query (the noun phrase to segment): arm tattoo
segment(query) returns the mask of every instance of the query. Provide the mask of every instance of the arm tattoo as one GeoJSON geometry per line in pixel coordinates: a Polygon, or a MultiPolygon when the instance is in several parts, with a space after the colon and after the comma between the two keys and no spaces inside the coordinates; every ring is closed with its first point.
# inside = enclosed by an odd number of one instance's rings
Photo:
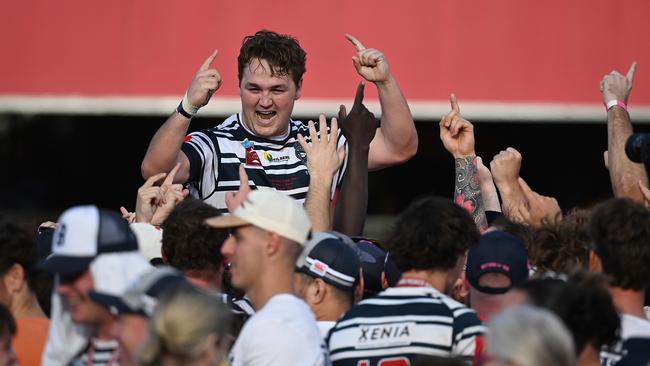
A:
{"type": "Polygon", "coordinates": [[[460,158],[455,159],[455,177],[454,199],[455,203],[464,208],[470,213],[476,224],[479,231],[483,232],[488,227],[483,200],[482,199],[478,174],[476,166],[474,163],[475,157],[460,158]]]}

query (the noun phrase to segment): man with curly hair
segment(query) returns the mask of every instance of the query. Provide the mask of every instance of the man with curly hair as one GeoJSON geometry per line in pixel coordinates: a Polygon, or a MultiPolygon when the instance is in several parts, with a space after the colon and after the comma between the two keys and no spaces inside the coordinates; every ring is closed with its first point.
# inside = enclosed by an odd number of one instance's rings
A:
{"type": "Polygon", "coordinates": [[[403,274],[397,285],[380,292],[377,296],[363,300],[355,306],[340,319],[332,330],[327,341],[333,365],[379,365],[390,361],[394,365],[409,365],[420,355],[459,356],[469,361],[481,352],[484,329],[475,312],[446,295],[450,290],[463,269],[467,250],[479,240],[479,232],[470,214],[447,198],[428,197],[413,203],[400,215],[386,244],[386,248],[395,264],[403,274]]]}
{"type": "Polygon", "coordinates": [[[590,270],[603,273],[610,278],[610,291],[615,305],[621,316],[621,333],[622,343],[612,349],[605,350],[601,354],[602,365],[637,365],[650,363],[650,324],[644,311],[644,293],[650,282],[650,212],[640,204],[627,199],[615,198],[602,203],[594,209],[589,226],[589,232],[594,244],[590,253],[589,264],[590,270]]]}

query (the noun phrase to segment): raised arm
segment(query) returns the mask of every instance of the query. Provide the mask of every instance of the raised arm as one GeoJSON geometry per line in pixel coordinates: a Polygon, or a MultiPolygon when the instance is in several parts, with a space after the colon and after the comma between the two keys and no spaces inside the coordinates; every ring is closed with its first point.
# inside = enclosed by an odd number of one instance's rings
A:
{"type": "Polygon", "coordinates": [[[179,162],[180,167],[173,182],[184,183],[189,177],[189,160],[181,150],[181,146],[187,133],[191,119],[199,109],[207,104],[211,97],[221,84],[221,77],[218,71],[210,66],[219,51],[215,50],[204,62],[195,75],[181,103],[176,110],[158,130],[152,138],[141,166],[142,175],[146,179],[159,172],[168,172],[179,162]]]}
{"type": "Polygon", "coordinates": [[[462,117],[460,113],[460,109],[454,94],[451,94],[450,98],[451,106],[451,111],[440,119],[440,137],[446,150],[455,158],[455,177],[454,200],[457,204],[466,209],[472,216],[476,224],[478,229],[482,232],[488,228],[487,221],[485,214],[485,207],[482,198],[478,172],[476,164],[475,143],[473,125],[462,117]]]}
{"type": "Polygon", "coordinates": [[[370,146],[369,157],[369,169],[374,170],[402,163],[410,159],[417,152],[418,142],[418,137],[410,110],[397,82],[392,75],[387,61],[383,53],[376,49],[370,48],[365,48],[361,42],[351,35],[346,35],[347,39],[356,47],[357,54],[352,57],[353,64],[359,75],[376,85],[382,111],[381,124],[370,146]]]}
{"type": "Polygon", "coordinates": [[[305,203],[305,209],[312,223],[312,231],[326,231],[331,229],[330,198],[333,178],[335,174],[339,169],[345,157],[345,152],[343,148],[337,150],[338,132],[337,118],[332,118],[331,123],[330,133],[327,132],[327,122],[324,115],[320,115],[319,120],[320,137],[318,136],[313,122],[309,121],[308,125],[310,133],[311,144],[307,143],[304,137],[298,133],[298,139],[307,156],[307,165],[310,178],[310,182],[309,189],[305,203]]]}
{"type": "Polygon", "coordinates": [[[333,229],[349,236],[361,236],[364,228],[368,201],[368,161],[370,145],[377,131],[378,121],[372,113],[363,105],[364,89],[364,84],[362,81],[357,88],[354,103],[348,115],[344,106],[340,106],[339,117],[339,125],[348,143],[348,159],[346,169],[336,203],[333,219],[333,229]]]}
{"type": "Polygon", "coordinates": [[[625,153],[625,145],[628,138],[632,135],[633,131],[629,115],[627,111],[627,101],[631,90],[636,69],[636,62],[631,65],[625,77],[615,70],[603,77],[600,86],[603,102],[607,107],[608,145],[608,168],[613,191],[616,197],[626,197],[638,202],[644,203],[644,197],[638,185],[640,181],[647,186],[648,178],[644,164],[631,162],[625,153]]]}

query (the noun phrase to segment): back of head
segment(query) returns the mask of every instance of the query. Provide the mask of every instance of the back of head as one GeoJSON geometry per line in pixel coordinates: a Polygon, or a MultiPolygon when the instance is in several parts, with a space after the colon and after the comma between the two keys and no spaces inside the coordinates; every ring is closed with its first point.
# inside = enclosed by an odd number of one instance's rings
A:
{"type": "Polygon", "coordinates": [[[603,272],[610,277],[612,286],[639,291],[643,290],[650,282],[650,244],[650,211],[641,205],[628,199],[615,198],[600,204],[594,209],[589,226],[589,233],[593,242],[593,249],[600,259],[603,272]]]}
{"type": "Polygon", "coordinates": [[[161,298],[150,322],[148,339],[141,347],[138,352],[137,357],[142,365],[157,365],[162,364],[163,360],[174,361],[178,364],[188,363],[204,356],[206,352],[213,352],[217,355],[216,365],[224,357],[229,345],[227,335],[230,325],[230,314],[218,297],[209,294],[202,290],[190,285],[182,285],[168,292],[161,298]]]}
{"type": "Polygon", "coordinates": [[[0,275],[4,275],[15,264],[22,266],[25,274],[28,285],[33,290],[36,284],[30,276],[32,267],[37,263],[38,257],[35,237],[26,230],[19,226],[9,222],[0,222],[0,275]]]}
{"type": "Polygon", "coordinates": [[[571,276],[569,281],[557,279],[540,279],[532,280],[519,287],[526,295],[527,301],[533,305],[548,309],[558,316],[572,333],[575,345],[576,354],[580,354],[587,344],[591,344],[594,350],[598,350],[605,345],[611,345],[617,341],[620,328],[620,320],[602,276],[594,273],[577,272],[571,276]]]}
{"type": "Polygon", "coordinates": [[[35,266],[39,260],[36,239],[29,231],[15,224],[3,221],[0,225],[0,276],[6,274],[14,264],[19,264],[23,270],[25,280],[30,291],[36,296],[40,306],[45,313],[49,314],[53,277],[50,273],[36,269],[35,266]]]}
{"type": "Polygon", "coordinates": [[[216,208],[197,199],[186,199],[175,207],[163,224],[162,248],[169,265],[181,271],[197,270],[202,271],[215,271],[220,269],[223,261],[220,249],[227,236],[227,230],[209,227],[205,222],[207,218],[218,216],[219,212],[216,208]]]}
{"type": "Polygon", "coordinates": [[[473,220],[467,211],[455,204],[451,200],[438,197],[427,197],[412,203],[398,218],[386,243],[386,247],[390,254],[391,258],[400,271],[421,270],[447,271],[453,269],[462,255],[466,252],[468,248],[479,240],[479,233],[473,220]]]}
{"type": "Polygon", "coordinates": [[[486,294],[497,295],[506,293],[510,288],[524,282],[528,279],[528,254],[524,244],[520,239],[506,232],[500,231],[491,231],[481,236],[478,244],[471,247],[468,253],[466,267],[467,280],[474,289],[486,294]],[[498,274],[503,275],[503,281],[496,283],[484,281],[491,274],[498,274]]]}
{"type": "Polygon", "coordinates": [[[590,211],[586,210],[574,210],[568,214],[560,221],[553,223],[546,223],[539,228],[532,230],[529,251],[532,265],[536,268],[538,273],[551,272],[559,272],[566,273],[578,268],[584,268],[588,262],[588,257],[591,241],[588,232],[588,226],[590,211]]]}
{"type": "Polygon", "coordinates": [[[526,305],[519,305],[507,309],[493,318],[488,325],[489,331],[487,335],[487,347],[489,355],[498,364],[510,362],[519,366],[570,366],[575,365],[575,358],[573,342],[569,332],[555,314],[547,310],[526,305]]]}
{"type": "Polygon", "coordinates": [[[270,74],[273,76],[282,76],[286,75],[292,78],[297,87],[300,87],[300,82],[305,71],[306,55],[305,51],[301,48],[297,40],[293,37],[266,30],[261,30],[253,35],[245,37],[242,44],[238,58],[238,75],[240,84],[243,76],[244,70],[253,59],[266,60],[271,67],[270,74]]]}

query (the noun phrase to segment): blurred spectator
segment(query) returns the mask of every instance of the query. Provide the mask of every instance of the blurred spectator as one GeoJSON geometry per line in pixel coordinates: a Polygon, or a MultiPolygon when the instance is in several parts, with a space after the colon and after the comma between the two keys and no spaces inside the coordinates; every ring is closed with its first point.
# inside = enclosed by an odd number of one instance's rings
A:
{"type": "Polygon", "coordinates": [[[16,320],[17,332],[13,341],[17,356],[21,365],[40,365],[41,358],[47,337],[49,321],[39,305],[36,295],[36,290],[42,287],[48,287],[51,295],[51,279],[46,278],[33,268],[38,261],[37,249],[34,236],[27,231],[14,224],[3,221],[0,225],[0,303],[8,308],[16,320]]]}
{"type": "Polygon", "coordinates": [[[224,362],[230,343],[228,336],[230,313],[221,303],[217,297],[208,294],[204,291],[193,286],[179,286],[168,291],[161,297],[149,323],[147,339],[137,352],[138,364],[146,366],[161,365],[188,365],[207,366],[220,365],[224,362]]]}
{"type": "Polygon", "coordinates": [[[569,332],[558,317],[548,310],[527,305],[520,305],[508,308],[494,317],[488,324],[488,331],[486,341],[486,358],[484,365],[543,366],[553,365],[558,366],[575,366],[575,357],[573,341],[569,332]]]}
{"type": "Polygon", "coordinates": [[[650,245],[650,211],[640,204],[627,199],[615,198],[595,206],[589,225],[589,234],[593,241],[589,259],[589,270],[603,273],[610,279],[609,288],[615,305],[621,316],[621,333],[622,343],[601,353],[601,360],[604,365],[610,365],[628,359],[627,364],[647,364],[650,360],[650,323],[647,319],[644,310],[644,293],[650,282],[650,245]]]}
{"type": "Polygon", "coordinates": [[[39,265],[42,268],[56,274],[57,285],[52,299],[52,312],[48,338],[42,361],[43,365],[60,364],[68,364],[77,365],[113,362],[118,358],[119,346],[111,334],[114,318],[106,309],[94,303],[88,296],[90,289],[117,295],[123,293],[126,288],[138,275],[151,267],[144,256],[140,253],[135,235],[126,222],[118,214],[92,206],[76,206],[65,211],[60,217],[53,236],[52,255],[39,265]]]}

